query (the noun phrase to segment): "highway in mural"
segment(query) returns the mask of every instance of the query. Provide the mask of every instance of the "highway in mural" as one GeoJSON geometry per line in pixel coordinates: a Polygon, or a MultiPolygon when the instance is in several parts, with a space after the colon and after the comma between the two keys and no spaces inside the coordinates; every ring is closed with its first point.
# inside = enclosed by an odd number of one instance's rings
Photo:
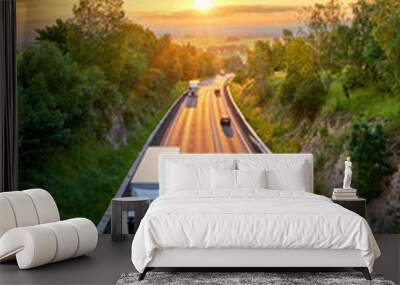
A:
{"type": "Polygon", "coordinates": [[[227,103],[226,93],[223,87],[227,78],[223,76],[217,76],[201,83],[199,90],[195,96],[187,96],[181,105],[177,114],[168,128],[166,133],[161,143],[161,146],[175,146],[179,147],[182,153],[252,153],[254,150],[236,119],[227,103]],[[224,123],[223,118],[229,120],[224,123]]]}

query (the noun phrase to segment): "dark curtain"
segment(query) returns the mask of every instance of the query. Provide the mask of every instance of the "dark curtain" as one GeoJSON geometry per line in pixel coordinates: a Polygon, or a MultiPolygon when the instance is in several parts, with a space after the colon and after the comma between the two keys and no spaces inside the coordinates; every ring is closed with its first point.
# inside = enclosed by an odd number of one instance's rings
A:
{"type": "Polygon", "coordinates": [[[0,191],[17,191],[17,184],[17,110],[16,87],[16,5],[15,0],[0,0],[0,130],[1,134],[0,143],[0,191]]]}

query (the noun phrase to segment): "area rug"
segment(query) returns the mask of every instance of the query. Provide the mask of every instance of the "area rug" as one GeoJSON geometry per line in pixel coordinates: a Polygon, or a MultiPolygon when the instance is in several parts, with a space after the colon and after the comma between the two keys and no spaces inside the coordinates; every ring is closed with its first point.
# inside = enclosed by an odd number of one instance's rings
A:
{"type": "Polygon", "coordinates": [[[138,282],[138,273],[134,273],[122,274],[116,285],[142,285],[153,284],[162,285],[167,284],[172,285],[201,284],[224,285],[245,285],[249,284],[284,285],[311,284],[338,285],[356,285],[360,284],[377,285],[396,285],[392,281],[384,280],[382,276],[373,275],[373,281],[366,280],[360,272],[320,272],[316,273],[310,272],[245,272],[157,272],[148,272],[144,280],[138,282]]]}

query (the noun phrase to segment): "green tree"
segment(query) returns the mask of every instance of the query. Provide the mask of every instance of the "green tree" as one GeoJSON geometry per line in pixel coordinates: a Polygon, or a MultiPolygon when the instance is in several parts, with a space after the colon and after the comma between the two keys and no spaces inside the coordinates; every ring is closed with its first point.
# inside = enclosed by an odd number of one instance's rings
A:
{"type": "Polygon", "coordinates": [[[169,84],[171,85],[175,82],[179,80],[183,77],[183,68],[180,57],[180,52],[177,46],[173,44],[170,38],[168,36],[168,40],[167,38],[162,39],[164,47],[161,51],[156,58],[154,63],[154,67],[160,70],[165,71],[166,78],[169,84]]]}
{"type": "Polygon", "coordinates": [[[284,42],[278,39],[274,39],[276,40],[273,40],[272,45],[273,58],[275,58],[274,69],[274,71],[280,71],[284,70],[285,66],[285,47],[284,42]]]}
{"type": "Polygon", "coordinates": [[[100,34],[98,36],[91,34],[89,38],[86,32],[83,31],[79,25],[73,25],[68,34],[68,45],[72,59],[77,62],[82,66],[86,67],[91,66],[98,66],[105,74],[108,80],[115,83],[119,86],[123,79],[123,73],[129,56],[128,44],[125,31],[121,30],[116,30],[104,36],[100,34]]]}
{"type": "Polygon", "coordinates": [[[123,95],[117,85],[107,80],[105,75],[101,69],[96,66],[94,67],[90,67],[84,70],[84,73],[86,77],[86,86],[85,90],[90,96],[90,104],[87,110],[91,117],[91,124],[94,131],[89,134],[102,138],[111,126],[110,119],[111,116],[119,105],[123,98],[123,95]]]}
{"type": "Polygon", "coordinates": [[[38,35],[37,35],[36,39],[40,42],[47,41],[55,43],[60,50],[64,53],[68,52],[68,45],[67,40],[69,25],[68,23],[60,19],[57,19],[55,23],[52,26],[48,26],[43,29],[37,29],[36,31],[38,35]]]}
{"type": "Polygon", "coordinates": [[[145,55],[133,49],[130,49],[123,67],[121,74],[121,89],[125,91],[125,92],[129,92],[129,90],[134,90],[140,81],[142,76],[146,72],[149,67],[149,64],[145,55]]]}
{"type": "Polygon", "coordinates": [[[351,88],[366,85],[371,81],[383,80],[382,74],[379,70],[382,63],[385,59],[383,51],[373,35],[372,32],[374,25],[371,20],[371,14],[375,6],[366,0],[359,0],[351,6],[352,8],[353,18],[351,22],[349,44],[350,42],[350,48],[348,56],[348,65],[344,75],[345,83],[351,88]],[[352,84],[356,82],[361,84],[352,84]]]}
{"type": "Polygon", "coordinates": [[[324,102],[325,102],[327,91],[325,80],[322,79],[325,75],[319,71],[317,55],[313,48],[305,38],[296,37],[291,40],[285,45],[286,69],[287,75],[282,85],[279,95],[280,103],[292,105],[297,114],[311,118],[316,115],[324,102]]]}
{"type": "Polygon", "coordinates": [[[304,117],[313,118],[319,111],[325,102],[327,94],[321,81],[318,77],[310,77],[302,81],[298,86],[293,96],[293,103],[296,110],[301,110],[304,117]]]}
{"type": "Polygon", "coordinates": [[[329,0],[324,4],[318,3],[303,9],[300,18],[307,28],[307,34],[310,44],[313,48],[317,56],[319,66],[321,70],[328,69],[338,70],[343,62],[343,52],[346,48],[347,41],[346,36],[348,28],[346,24],[348,21],[344,8],[340,0],[329,0]]]}
{"type": "Polygon", "coordinates": [[[254,50],[249,52],[248,59],[248,64],[250,75],[254,77],[259,80],[263,80],[272,75],[274,71],[276,64],[276,59],[273,52],[273,49],[269,41],[259,41],[255,43],[254,50]]]}
{"type": "Polygon", "coordinates": [[[373,30],[373,34],[375,38],[384,52],[388,65],[386,71],[390,74],[392,78],[389,78],[393,84],[395,88],[400,89],[400,54],[399,50],[400,46],[400,35],[399,31],[400,23],[400,2],[397,0],[376,0],[376,7],[370,16],[374,25],[373,30]]]}
{"type": "Polygon", "coordinates": [[[391,174],[390,159],[390,153],[388,150],[388,145],[389,141],[380,124],[375,124],[369,123],[364,120],[357,121],[352,124],[347,142],[349,154],[351,156],[353,164],[353,175],[355,183],[361,197],[367,198],[368,200],[380,194],[380,190],[379,181],[386,175],[391,174]]]}
{"type": "Polygon", "coordinates": [[[151,30],[145,29],[141,26],[137,24],[128,22],[123,25],[122,29],[124,29],[127,37],[128,49],[136,51],[142,54],[146,57],[148,63],[152,62],[152,61],[162,49],[160,42],[161,42],[151,30]]]}
{"type": "Polygon", "coordinates": [[[107,79],[119,86],[123,79],[123,74],[129,55],[129,43],[128,38],[131,31],[127,26],[129,24],[124,14],[122,0],[106,0],[102,1],[92,0],[80,0],[79,4],[73,7],[74,17],[70,20],[73,24],[69,30],[68,35],[68,45],[70,52],[72,58],[83,66],[99,66],[106,75],[107,79]]]}
{"type": "Polygon", "coordinates": [[[225,71],[230,72],[237,72],[243,69],[245,66],[241,58],[237,55],[234,55],[223,59],[223,67],[225,71]]]}
{"type": "Polygon", "coordinates": [[[199,51],[193,46],[189,44],[187,44],[181,48],[181,54],[180,58],[183,69],[183,77],[182,79],[186,81],[199,77],[198,62],[199,55],[199,51]]]}
{"type": "Polygon", "coordinates": [[[204,52],[200,53],[197,60],[198,64],[198,68],[199,72],[198,73],[200,77],[208,77],[213,76],[218,73],[221,69],[222,67],[222,63],[218,60],[216,58],[212,53],[208,52],[204,52]]]}
{"type": "Polygon", "coordinates": [[[291,30],[287,29],[283,29],[282,33],[284,42],[288,42],[294,37],[294,33],[291,30]]]}
{"type": "MultiPolygon", "coordinates": [[[[98,91],[101,84],[105,89],[108,85],[104,80],[102,73],[98,70],[83,71],[68,55],[63,55],[54,43],[44,42],[40,45],[31,47],[21,52],[18,56],[18,81],[19,113],[24,115],[19,117],[19,137],[21,161],[25,162],[45,158],[46,154],[67,146],[71,143],[78,141],[80,133],[94,129],[96,122],[93,103],[102,101],[103,92],[98,91]]],[[[105,106],[99,103],[104,108],[105,106]]]]}
{"type": "Polygon", "coordinates": [[[81,30],[88,36],[92,35],[96,37],[100,36],[105,37],[114,31],[125,22],[125,15],[123,7],[124,1],[122,0],[104,0],[100,1],[94,0],[80,0],[78,4],[73,6],[73,11],[74,15],[73,22],[80,27],[81,30]]]}
{"type": "Polygon", "coordinates": [[[307,39],[296,37],[285,45],[285,60],[286,70],[289,76],[298,76],[303,79],[312,75],[318,74],[319,70],[318,61],[317,55],[314,49],[309,43],[307,39]]]}

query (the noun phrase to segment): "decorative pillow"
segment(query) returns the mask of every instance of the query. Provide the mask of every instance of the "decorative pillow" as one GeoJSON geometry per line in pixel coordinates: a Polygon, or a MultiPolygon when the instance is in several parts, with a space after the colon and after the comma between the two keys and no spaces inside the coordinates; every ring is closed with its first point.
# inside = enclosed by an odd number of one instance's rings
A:
{"type": "Polygon", "coordinates": [[[188,167],[184,165],[173,163],[169,163],[168,175],[168,187],[169,191],[178,191],[193,190],[210,189],[211,185],[210,172],[211,167],[201,166],[192,166],[188,167]]]}
{"type": "Polygon", "coordinates": [[[236,175],[237,187],[238,189],[243,188],[259,188],[257,189],[263,188],[267,188],[267,172],[264,168],[263,170],[236,170],[236,175]]]}
{"type": "Polygon", "coordinates": [[[231,191],[236,190],[236,170],[228,169],[221,169],[211,168],[211,177],[212,187],[211,185],[212,190],[216,191],[221,190],[231,191]]]}

